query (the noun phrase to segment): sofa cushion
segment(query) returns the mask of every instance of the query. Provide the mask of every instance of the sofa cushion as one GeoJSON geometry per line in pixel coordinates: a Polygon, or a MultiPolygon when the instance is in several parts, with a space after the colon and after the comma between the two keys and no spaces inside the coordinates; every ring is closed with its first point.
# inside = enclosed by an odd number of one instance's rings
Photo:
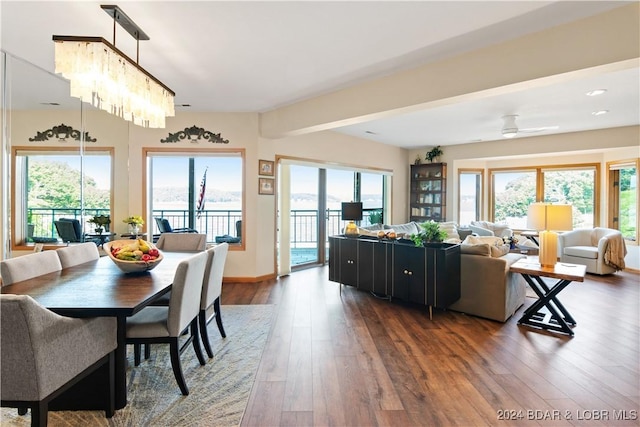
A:
{"type": "Polygon", "coordinates": [[[447,233],[447,237],[445,239],[446,241],[450,241],[453,239],[457,239],[456,243],[460,243],[460,237],[457,231],[457,223],[453,222],[449,221],[451,222],[443,222],[439,223],[440,229],[445,231],[447,233]]]}
{"type": "Polygon", "coordinates": [[[411,234],[416,234],[420,232],[420,228],[416,222],[412,221],[404,224],[384,225],[384,230],[394,230],[397,234],[402,233],[410,235],[411,234]]]}
{"type": "Polygon", "coordinates": [[[509,253],[510,247],[509,245],[492,245],[490,246],[491,252],[491,256],[495,258],[501,257],[509,253]]]}
{"type": "Polygon", "coordinates": [[[482,256],[491,257],[491,252],[490,245],[485,243],[483,244],[468,244],[462,243],[460,246],[460,250],[461,254],[477,255],[482,256]]]}
{"type": "Polygon", "coordinates": [[[589,246],[573,246],[571,247],[564,247],[564,255],[574,256],[576,257],[592,259],[598,259],[598,248],[589,246]]]}
{"type": "Polygon", "coordinates": [[[383,229],[383,225],[378,223],[377,224],[373,224],[368,226],[363,227],[359,227],[359,230],[365,230],[374,231],[378,231],[383,229]]]}
{"type": "Polygon", "coordinates": [[[468,235],[462,243],[471,245],[478,244],[488,244],[492,246],[500,246],[504,244],[504,240],[500,237],[492,236],[478,236],[468,235]]]}

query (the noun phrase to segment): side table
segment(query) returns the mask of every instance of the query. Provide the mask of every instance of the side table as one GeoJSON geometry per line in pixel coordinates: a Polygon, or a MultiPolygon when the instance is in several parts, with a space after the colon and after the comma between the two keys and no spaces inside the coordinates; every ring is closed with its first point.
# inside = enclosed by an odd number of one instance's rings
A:
{"type": "Polygon", "coordinates": [[[131,239],[136,239],[141,238],[146,240],[147,236],[147,234],[145,233],[139,233],[135,234],[129,233],[123,233],[125,234],[121,234],[120,237],[131,239]]]}
{"type": "Polygon", "coordinates": [[[106,232],[108,233],[89,233],[85,235],[93,239],[98,239],[100,243],[99,244],[98,246],[103,247],[104,243],[111,240],[112,238],[116,236],[116,233],[112,233],[106,232]]]}
{"type": "Polygon", "coordinates": [[[527,309],[518,321],[519,324],[566,334],[573,337],[574,333],[570,326],[576,326],[576,321],[560,302],[557,297],[560,292],[573,281],[583,282],[587,267],[583,265],[564,263],[558,263],[553,267],[544,267],[539,264],[537,257],[529,257],[519,260],[510,267],[511,271],[521,274],[532,289],[538,295],[539,299],[527,309]],[[543,277],[559,279],[551,288],[544,282],[543,277]],[[546,308],[548,312],[542,309],[546,308]]]}

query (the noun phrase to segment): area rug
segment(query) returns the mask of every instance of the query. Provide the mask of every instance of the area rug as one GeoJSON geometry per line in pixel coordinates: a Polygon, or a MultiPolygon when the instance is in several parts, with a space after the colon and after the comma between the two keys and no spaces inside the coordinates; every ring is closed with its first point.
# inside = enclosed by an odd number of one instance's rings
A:
{"type": "MultiPolygon", "coordinates": [[[[63,411],[49,412],[49,426],[128,426],[239,426],[246,406],[271,326],[274,310],[273,305],[223,305],[221,311],[227,338],[221,338],[215,320],[207,326],[214,357],[208,361],[204,367],[199,364],[192,348],[185,349],[181,357],[183,371],[190,393],[187,397],[182,395],[173,375],[167,345],[156,344],[152,346],[150,359],[142,361],[138,367],[133,367],[133,347],[128,347],[128,406],[117,411],[112,419],[106,419],[103,411],[63,411]]],[[[30,412],[25,416],[19,416],[16,409],[2,407],[0,420],[2,426],[30,426],[30,412]]]]}

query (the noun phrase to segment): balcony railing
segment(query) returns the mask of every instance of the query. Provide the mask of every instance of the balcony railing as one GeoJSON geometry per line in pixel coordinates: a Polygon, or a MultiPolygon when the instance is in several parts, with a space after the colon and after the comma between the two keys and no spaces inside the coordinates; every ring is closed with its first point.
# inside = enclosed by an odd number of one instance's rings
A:
{"type": "MultiPolygon", "coordinates": [[[[28,211],[29,223],[34,230],[28,232],[30,237],[58,238],[57,232],[54,225],[54,221],[63,218],[74,218],[84,222],[84,229],[86,233],[93,233],[95,225],[86,221],[96,215],[109,215],[109,209],[85,209],[85,215],[82,219],[80,209],[66,209],[30,208],[28,211]]],[[[196,219],[194,228],[200,232],[207,235],[207,242],[215,242],[215,237],[224,235],[237,236],[236,223],[242,219],[242,212],[238,210],[204,210],[200,217],[196,219]]],[[[303,248],[316,247],[318,243],[318,210],[291,210],[291,248],[303,248]]],[[[161,217],[167,219],[173,228],[183,228],[189,226],[189,212],[185,210],[153,210],[153,217],[161,217]]],[[[339,209],[326,209],[325,216],[327,223],[327,236],[341,233],[344,226],[339,209]]],[[[367,212],[380,209],[365,209],[361,226],[370,225],[367,212]]],[[[147,226],[147,230],[151,229],[153,234],[160,234],[155,222],[147,226]]]]}

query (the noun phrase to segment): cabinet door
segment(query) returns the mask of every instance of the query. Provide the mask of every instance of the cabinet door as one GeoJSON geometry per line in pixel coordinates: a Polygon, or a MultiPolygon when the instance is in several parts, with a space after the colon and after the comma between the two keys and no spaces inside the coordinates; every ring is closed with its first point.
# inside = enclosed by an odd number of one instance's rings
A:
{"type": "Polygon", "coordinates": [[[340,283],[353,286],[357,286],[357,243],[358,243],[357,239],[346,238],[341,240],[340,245],[340,253],[339,257],[340,261],[340,283]]]}
{"type": "Polygon", "coordinates": [[[372,291],[380,295],[388,295],[389,293],[387,287],[388,283],[391,283],[390,276],[392,270],[391,265],[391,249],[394,245],[391,243],[379,243],[374,245],[373,250],[373,287],[372,291]]]}
{"type": "Polygon", "coordinates": [[[399,244],[393,245],[393,283],[392,296],[406,301],[410,301],[424,304],[425,294],[425,278],[424,274],[425,262],[425,248],[399,244]]]}
{"type": "Polygon", "coordinates": [[[358,289],[366,291],[373,291],[374,271],[374,251],[376,246],[381,246],[380,242],[361,240],[358,243],[358,256],[357,260],[358,276],[358,289]]]}
{"type": "Polygon", "coordinates": [[[461,295],[460,278],[460,249],[459,245],[455,245],[444,250],[437,250],[435,256],[436,270],[433,297],[433,306],[440,308],[445,308],[452,304],[459,299],[461,295]]]}

